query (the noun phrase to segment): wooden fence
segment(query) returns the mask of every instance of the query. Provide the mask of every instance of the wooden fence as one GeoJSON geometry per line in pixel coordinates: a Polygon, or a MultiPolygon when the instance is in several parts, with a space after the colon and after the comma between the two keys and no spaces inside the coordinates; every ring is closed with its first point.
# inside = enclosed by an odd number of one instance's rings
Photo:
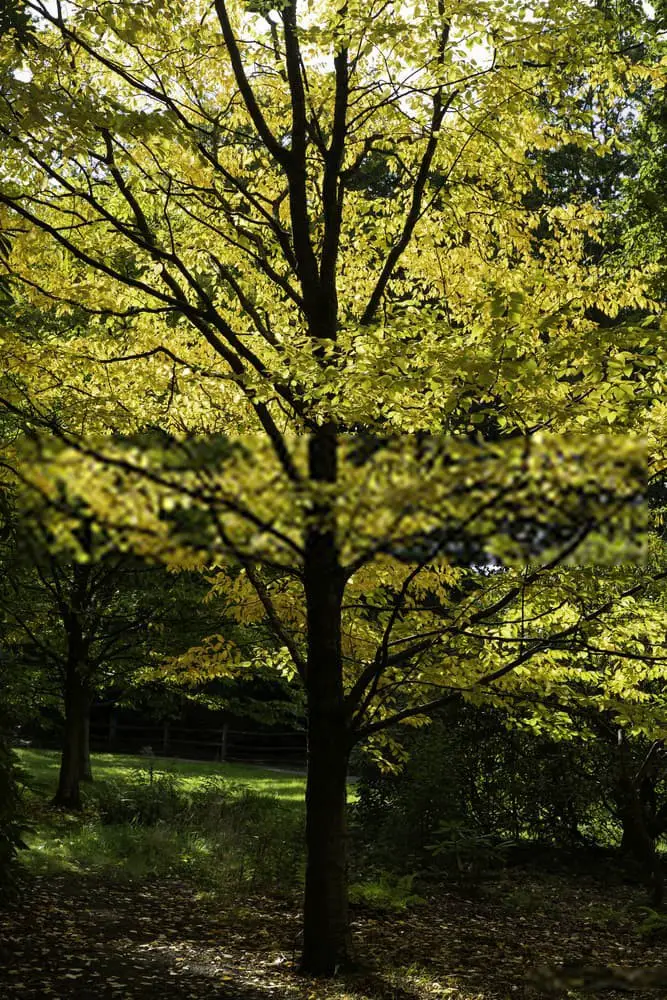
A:
{"type": "Polygon", "coordinates": [[[265,732],[237,729],[225,724],[218,728],[196,727],[184,727],[168,722],[153,725],[120,723],[112,716],[108,724],[91,721],[90,741],[92,750],[118,752],[136,752],[149,747],[157,755],[222,761],[268,763],[277,762],[304,765],[306,757],[306,732],[291,730],[265,732]]]}

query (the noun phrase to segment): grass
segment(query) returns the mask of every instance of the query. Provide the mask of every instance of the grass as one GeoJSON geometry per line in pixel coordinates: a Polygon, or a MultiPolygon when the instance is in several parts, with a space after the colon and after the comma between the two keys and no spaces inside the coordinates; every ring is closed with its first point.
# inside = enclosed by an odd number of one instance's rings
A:
{"type": "MultiPolygon", "coordinates": [[[[259,794],[271,795],[275,798],[301,802],[305,794],[305,778],[254,765],[198,761],[154,757],[150,762],[155,772],[173,774],[187,791],[199,787],[204,778],[215,776],[246,786],[259,794]]],[[[55,791],[60,763],[60,752],[48,750],[22,749],[17,752],[35,787],[45,794],[55,791]]],[[[95,781],[125,780],[130,772],[148,770],[149,758],[139,755],[120,755],[104,753],[93,753],[90,758],[95,781]]]]}
{"type": "MultiPolygon", "coordinates": [[[[30,849],[22,858],[25,867],[39,874],[102,874],[118,880],[170,876],[186,877],[207,894],[230,896],[248,891],[289,893],[302,888],[304,867],[304,810],[305,778],[253,765],[192,761],[132,755],[92,754],[93,782],[82,784],[84,807],[82,813],[69,813],[49,807],[58,778],[59,754],[55,751],[24,749],[18,752],[27,775],[26,805],[31,826],[25,837],[30,849]]],[[[351,900],[382,911],[401,911],[422,901],[413,891],[411,878],[396,879],[365,872],[363,879],[351,885],[351,900]]],[[[356,790],[350,786],[351,800],[356,790]]]]}
{"type": "Polygon", "coordinates": [[[25,838],[30,849],[22,857],[24,865],[35,873],[82,872],[113,875],[115,879],[166,876],[186,877],[206,891],[271,890],[289,891],[302,885],[305,778],[254,766],[105,754],[92,754],[93,783],[83,785],[84,807],[81,813],[64,813],[49,806],[58,779],[59,753],[25,748],[18,753],[28,778],[25,800],[29,828],[25,838]]]}

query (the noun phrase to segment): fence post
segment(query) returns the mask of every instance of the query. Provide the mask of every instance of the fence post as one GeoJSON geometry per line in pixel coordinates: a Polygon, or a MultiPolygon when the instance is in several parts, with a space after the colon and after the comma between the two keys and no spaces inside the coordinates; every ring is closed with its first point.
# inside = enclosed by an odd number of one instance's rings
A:
{"type": "Polygon", "coordinates": [[[220,761],[225,763],[227,756],[228,723],[224,723],[221,731],[220,746],[220,761]]]}

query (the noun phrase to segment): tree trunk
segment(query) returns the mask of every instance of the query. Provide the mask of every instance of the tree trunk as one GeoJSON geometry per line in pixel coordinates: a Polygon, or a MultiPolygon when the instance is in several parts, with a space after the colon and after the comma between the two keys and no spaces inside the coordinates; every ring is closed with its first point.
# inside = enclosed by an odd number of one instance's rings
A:
{"type": "Polygon", "coordinates": [[[622,835],[621,850],[633,856],[641,865],[645,872],[653,906],[661,909],[664,899],[664,876],[660,859],[656,846],[653,827],[655,820],[655,805],[652,782],[656,753],[661,747],[660,741],[654,743],[644,762],[635,775],[631,774],[625,742],[621,739],[620,752],[620,765],[615,791],[618,815],[622,825],[622,835]]]}
{"type": "MultiPolygon", "coordinates": [[[[64,738],[58,786],[53,802],[57,806],[77,810],[81,808],[80,785],[87,766],[90,774],[89,755],[89,716],[92,700],[86,677],[87,662],[90,639],[86,637],[84,629],[86,610],[90,608],[90,562],[74,563],[71,589],[66,604],[62,610],[62,620],[67,638],[67,653],[63,691],[65,715],[64,738]]],[[[90,551],[90,523],[84,526],[83,540],[85,551],[90,551]]]]}
{"type": "MultiPolygon", "coordinates": [[[[327,502],[315,502],[311,509],[305,538],[304,581],[307,611],[308,646],[306,672],[308,715],[308,771],[306,795],[306,844],[307,856],[304,909],[302,970],[313,975],[332,975],[349,962],[350,949],[347,886],[346,778],[351,740],[345,712],[341,649],[341,608],[343,583],[337,546],[333,507],[327,502]]],[[[331,427],[323,427],[309,441],[309,469],[312,482],[336,482],[336,437],[331,427]]]]}
{"type": "Polygon", "coordinates": [[[302,970],[315,975],[331,975],[350,963],[350,946],[348,899],[346,800],[346,783],[349,753],[347,734],[332,720],[312,713],[308,743],[308,774],[306,794],[306,838],[307,860],[304,905],[304,926],[302,970]]]}
{"type": "Polygon", "coordinates": [[[65,713],[64,737],[58,785],[53,804],[68,809],[77,810],[81,808],[80,784],[82,778],[82,764],[86,750],[86,718],[89,702],[88,694],[76,664],[68,665],[64,695],[65,713]]]}
{"type": "Polygon", "coordinates": [[[664,898],[664,879],[661,862],[656,848],[655,841],[647,827],[640,797],[636,789],[625,784],[619,791],[617,800],[619,815],[623,829],[621,850],[635,858],[645,871],[650,892],[652,905],[658,909],[662,906],[664,898]]]}
{"type": "Polygon", "coordinates": [[[93,777],[90,758],[90,722],[91,700],[89,697],[86,702],[85,711],[83,719],[83,734],[82,751],[80,763],[80,777],[82,781],[89,782],[93,782],[93,777]]]}

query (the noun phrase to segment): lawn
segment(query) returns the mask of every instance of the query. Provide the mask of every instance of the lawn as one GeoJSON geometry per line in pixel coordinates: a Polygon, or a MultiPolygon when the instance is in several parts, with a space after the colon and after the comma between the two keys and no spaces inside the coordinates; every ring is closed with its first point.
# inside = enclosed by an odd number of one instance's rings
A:
{"type": "Polygon", "coordinates": [[[30,849],[23,857],[23,864],[35,874],[91,872],[116,878],[187,877],[203,890],[217,892],[262,887],[273,889],[300,884],[302,878],[305,777],[256,766],[128,755],[92,754],[93,783],[83,785],[84,809],[80,814],[52,810],[50,803],[58,776],[59,754],[54,751],[23,749],[18,752],[27,777],[25,798],[29,824],[25,839],[30,849]]]}
{"type": "MultiPolygon", "coordinates": [[[[91,760],[94,779],[101,781],[124,781],[131,772],[147,772],[150,766],[154,771],[174,775],[184,789],[195,789],[204,778],[219,777],[232,783],[244,785],[255,792],[293,801],[302,801],[305,793],[305,778],[288,772],[282,773],[277,769],[265,768],[258,765],[197,761],[136,755],[126,755],[103,753],[92,753],[91,760]]],[[[48,750],[22,749],[17,752],[34,785],[45,793],[55,791],[60,760],[60,752],[48,750]]]]}

